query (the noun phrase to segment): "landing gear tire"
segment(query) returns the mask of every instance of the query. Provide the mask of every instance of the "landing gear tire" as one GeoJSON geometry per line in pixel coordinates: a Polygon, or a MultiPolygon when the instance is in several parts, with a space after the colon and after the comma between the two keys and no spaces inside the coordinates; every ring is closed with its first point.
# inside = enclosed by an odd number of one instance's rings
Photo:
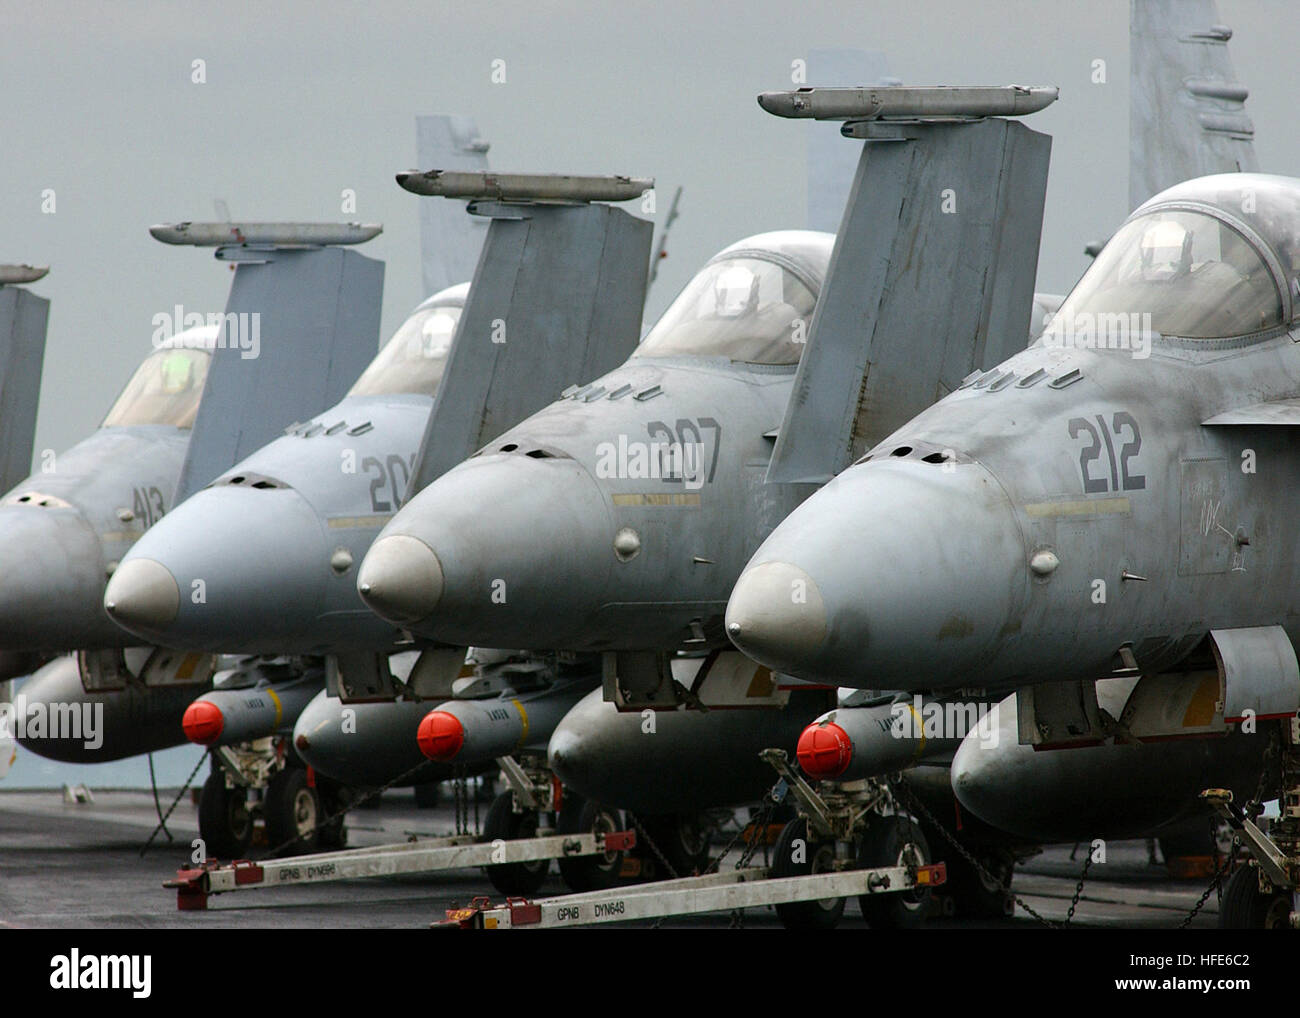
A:
{"type": "Polygon", "coordinates": [[[346,786],[332,780],[323,778],[318,773],[316,784],[322,819],[319,829],[319,846],[323,849],[344,849],[348,843],[347,815],[343,812],[351,805],[356,793],[346,786]],[[325,816],[333,816],[332,820],[322,821],[325,816]]]}
{"type": "MultiPolygon", "coordinates": [[[[485,818],[483,829],[483,840],[489,842],[498,840],[509,841],[535,837],[538,829],[538,816],[532,811],[516,813],[513,807],[513,793],[507,790],[494,798],[485,818]]],[[[498,891],[507,896],[529,896],[535,894],[546,880],[550,865],[549,860],[539,860],[532,862],[510,863],[490,865],[485,868],[489,880],[498,891]]]]}
{"type": "Polygon", "coordinates": [[[246,791],[242,788],[227,788],[224,773],[215,770],[206,780],[202,789],[199,805],[199,830],[208,858],[232,860],[245,858],[252,838],[253,820],[246,801],[246,791]]]}
{"type": "MultiPolygon", "coordinates": [[[[621,873],[625,855],[620,849],[597,855],[557,860],[560,876],[574,892],[609,889],[622,883],[621,873]]],[[[560,834],[592,833],[603,835],[625,830],[620,812],[569,792],[565,799],[559,816],[558,829],[560,834]]]]}
{"type": "Polygon", "coordinates": [[[319,823],[323,815],[320,798],[315,789],[309,786],[306,769],[294,766],[284,768],[273,775],[268,783],[264,804],[264,809],[268,841],[272,848],[279,848],[280,855],[294,855],[311,853],[319,847],[320,841],[319,823]]]}
{"type": "Polygon", "coordinates": [[[1014,870],[1014,860],[1005,856],[987,856],[980,859],[981,865],[996,882],[992,882],[963,858],[953,853],[947,862],[947,881],[943,888],[953,900],[957,915],[963,918],[1000,918],[1013,914],[1014,904],[1009,889],[1014,870]]]}
{"type": "MultiPolygon", "coordinates": [[[[665,814],[641,818],[642,828],[671,865],[677,877],[684,877],[703,870],[708,865],[710,844],[708,829],[699,816],[692,814],[665,814]]],[[[653,850],[645,845],[643,857],[659,861],[653,850]]],[[[663,876],[670,878],[674,875],[670,873],[663,876]]]]}
{"type": "Polygon", "coordinates": [[[1291,909],[1291,896],[1284,892],[1276,892],[1270,895],[1262,894],[1259,889],[1257,869],[1253,866],[1241,866],[1230,877],[1223,895],[1220,910],[1219,926],[1223,929],[1289,929],[1289,916],[1291,909]]]}
{"type": "MultiPolygon", "coordinates": [[[[806,818],[800,817],[789,822],[784,826],[773,850],[771,874],[774,878],[801,876],[831,871],[834,867],[834,844],[828,841],[819,841],[810,837],[806,818]]],[[[793,930],[822,930],[831,929],[838,925],[846,905],[846,898],[835,898],[818,900],[777,904],[775,909],[784,927],[793,930]]]]}
{"type": "Polygon", "coordinates": [[[436,808],[441,800],[441,782],[426,782],[414,785],[414,798],[417,808],[424,809],[436,808]]]}
{"type": "MultiPolygon", "coordinates": [[[[870,824],[863,840],[859,858],[861,865],[866,868],[903,865],[925,865],[931,861],[930,848],[917,821],[895,815],[875,818],[870,824]]],[[[863,916],[871,927],[879,929],[907,929],[922,926],[929,915],[931,892],[929,887],[902,892],[860,895],[859,903],[863,916]]]]}

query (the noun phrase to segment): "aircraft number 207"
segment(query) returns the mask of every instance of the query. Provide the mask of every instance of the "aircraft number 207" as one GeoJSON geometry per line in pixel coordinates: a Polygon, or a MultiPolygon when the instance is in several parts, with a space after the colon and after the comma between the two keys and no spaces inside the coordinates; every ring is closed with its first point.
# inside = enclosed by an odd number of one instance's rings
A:
{"type": "Polygon", "coordinates": [[[1098,413],[1092,420],[1082,417],[1068,419],[1067,428],[1071,439],[1085,439],[1079,453],[1079,463],[1085,493],[1095,493],[1146,489],[1146,477],[1134,471],[1132,461],[1139,454],[1142,443],[1139,426],[1135,418],[1125,410],[1113,413],[1108,424],[1104,415],[1098,413]],[[1104,449],[1109,467],[1109,476],[1105,464],[1101,462],[1104,449]]]}

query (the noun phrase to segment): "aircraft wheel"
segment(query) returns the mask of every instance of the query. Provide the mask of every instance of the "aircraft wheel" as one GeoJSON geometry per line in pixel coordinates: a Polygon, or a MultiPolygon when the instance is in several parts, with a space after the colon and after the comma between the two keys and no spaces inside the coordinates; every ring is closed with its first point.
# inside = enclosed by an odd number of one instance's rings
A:
{"type": "MultiPolygon", "coordinates": [[[[694,814],[664,814],[641,818],[641,824],[646,834],[665,857],[678,877],[684,877],[703,870],[708,865],[710,844],[708,828],[703,822],[703,818],[694,814]]],[[[660,862],[651,847],[638,845],[638,850],[643,858],[652,859],[656,865],[660,862]]],[[[673,874],[666,874],[670,879],[673,874]]]]}
{"type": "Polygon", "coordinates": [[[1224,929],[1289,929],[1289,916],[1291,909],[1291,896],[1283,891],[1268,895],[1262,894],[1259,889],[1257,870],[1254,866],[1241,866],[1230,877],[1223,895],[1220,911],[1219,926],[1224,929]]]}
{"type": "Polygon", "coordinates": [[[441,781],[431,781],[414,785],[414,798],[417,808],[424,809],[436,808],[441,800],[441,781]]]}
{"type": "MultiPolygon", "coordinates": [[[[831,842],[816,840],[810,837],[806,818],[798,817],[784,826],[773,850],[771,876],[777,878],[800,876],[831,871],[834,867],[834,846],[831,842]]],[[[844,897],[819,900],[782,903],[774,906],[784,928],[794,930],[821,930],[834,928],[842,917],[846,904],[844,897]]]]}
{"type": "MultiPolygon", "coordinates": [[[[513,793],[505,791],[494,798],[485,818],[482,837],[486,842],[518,840],[536,836],[538,825],[537,814],[531,811],[516,813],[513,807],[513,793]]],[[[533,862],[496,864],[485,867],[488,878],[496,889],[507,896],[529,896],[536,893],[547,877],[550,866],[549,860],[538,860],[533,862]]]]}
{"type": "Polygon", "coordinates": [[[308,785],[307,771],[300,767],[286,767],[272,776],[268,784],[264,805],[268,842],[274,849],[284,845],[279,854],[286,855],[307,854],[317,850],[320,842],[319,821],[323,815],[320,798],[316,790],[308,785]]]}
{"type": "Polygon", "coordinates": [[[199,803],[199,831],[209,858],[231,860],[245,858],[251,841],[253,823],[244,788],[227,789],[223,772],[215,771],[204,782],[199,803]]]}
{"type": "MultiPolygon", "coordinates": [[[[902,865],[927,865],[932,858],[928,844],[918,822],[909,818],[892,815],[874,818],[869,824],[859,855],[860,864],[865,868],[902,865]]],[[[860,895],[859,904],[864,917],[872,928],[889,929],[917,928],[924,923],[929,913],[931,891],[928,887],[902,892],[860,895]]]]}
{"type": "Polygon", "coordinates": [[[961,856],[954,852],[947,855],[947,881],[943,889],[954,901],[957,915],[964,918],[999,918],[1014,914],[1014,904],[1009,889],[1014,870],[1014,859],[1001,855],[980,857],[980,862],[997,883],[992,883],[961,856]]]}
{"type": "MultiPolygon", "coordinates": [[[[606,889],[622,883],[621,875],[624,859],[624,851],[611,851],[600,855],[558,859],[559,874],[573,891],[582,891],[606,889]]],[[[559,817],[558,830],[561,834],[585,833],[590,832],[600,835],[625,830],[620,812],[567,791],[559,817]]]]}
{"type": "MultiPolygon", "coordinates": [[[[344,785],[327,779],[323,779],[317,774],[317,788],[322,817],[337,813],[347,807],[354,797],[354,793],[344,785]]],[[[320,826],[319,846],[323,849],[341,849],[346,847],[348,842],[347,818],[344,812],[320,826]]]]}

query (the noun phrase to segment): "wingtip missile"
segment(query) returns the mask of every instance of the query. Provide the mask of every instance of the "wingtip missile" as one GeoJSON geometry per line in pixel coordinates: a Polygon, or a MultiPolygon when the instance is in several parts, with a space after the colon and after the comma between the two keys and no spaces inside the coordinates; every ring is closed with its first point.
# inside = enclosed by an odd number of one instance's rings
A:
{"type": "Polygon", "coordinates": [[[0,264],[0,286],[12,284],[22,284],[34,282],[44,277],[50,271],[48,266],[34,266],[26,264],[0,264]]]}
{"type": "Polygon", "coordinates": [[[173,245],[205,247],[254,246],[294,248],[360,244],[370,240],[382,233],[383,224],[343,223],[264,222],[258,223],[203,222],[185,221],[171,224],[157,224],[149,227],[149,233],[158,241],[173,245]]]}
{"type": "Polygon", "coordinates": [[[517,174],[486,172],[454,171],[432,169],[427,171],[410,170],[396,174],[395,179],[401,188],[418,195],[464,199],[527,202],[618,202],[636,199],[654,186],[654,179],[630,177],[622,175],[586,176],[555,174],[517,174]]]}
{"type": "Polygon", "coordinates": [[[855,88],[829,88],[813,87],[760,93],[756,100],[767,113],[786,118],[826,120],[929,119],[972,119],[995,116],[1024,116],[1044,109],[1059,97],[1059,89],[1054,86],[879,86],[855,88]]]}

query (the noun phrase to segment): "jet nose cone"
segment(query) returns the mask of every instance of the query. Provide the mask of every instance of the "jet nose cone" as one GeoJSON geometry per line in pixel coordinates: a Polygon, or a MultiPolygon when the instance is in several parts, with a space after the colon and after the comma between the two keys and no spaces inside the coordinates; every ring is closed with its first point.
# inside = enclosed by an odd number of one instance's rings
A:
{"type": "Polygon", "coordinates": [[[103,595],[104,608],[113,622],[149,643],[192,650],[256,654],[317,653],[332,639],[341,641],[354,631],[355,620],[372,629],[386,628],[356,600],[350,555],[341,545],[354,539],[352,529],[331,530],[311,502],[293,488],[258,489],[219,485],[198,492],[147,530],[120,563],[103,595]]]}
{"type": "Polygon", "coordinates": [[[432,711],[421,721],[417,734],[417,742],[424,756],[434,761],[450,761],[454,759],[464,743],[464,729],[459,719],[445,711],[432,711]]]}
{"type": "Polygon", "coordinates": [[[197,700],[187,708],[182,718],[182,727],[188,740],[200,746],[210,746],[218,740],[224,728],[224,718],[218,705],[205,700],[197,700]]]}
{"type": "MultiPolygon", "coordinates": [[[[420,492],[398,512],[368,551],[358,574],[358,593],[375,614],[415,633],[454,646],[507,647],[566,647],[578,650],[592,620],[609,601],[637,600],[626,587],[611,597],[613,569],[628,565],[620,559],[611,509],[592,475],[575,460],[559,456],[539,459],[525,455],[498,453],[475,457],[459,465],[420,492]]],[[[648,548],[634,558],[635,568],[644,567],[652,554],[648,548]]]]}
{"type": "Polygon", "coordinates": [[[795,662],[817,651],[826,639],[826,612],[821,592],[810,575],[797,566],[779,560],[763,563],[743,573],[733,590],[726,613],[726,630],[733,643],[749,656],[770,664],[780,661],[795,662]]]}
{"type": "Polygon", "coordinates": [[[384,619],[401,624],[419,621],[432,613],[442,595],[444,583],[441,563],[431,548],[420,539],[404,534],[382,537],[374,543],[363,561],[358,577],[358,592],[368,607],[384,619]]]}
{"type": "Polygon", "coordinates": [[[934,463],[903,459],[855,465],[799,506],[765,540],[735,584],[726,615],[727,634],[744,653],[766,666],[806,679],[865,688],[910,689],[938,685],[980,685],[992,678],[984,673],[1014,627],[1028,590],[1029,568],[1020,526],[1000,484],[981,465],[967,463],[947,472],[934,463]]]}
{"type": "Polygon", "coordinates": [[[179,588],[174,576],[164,565],[150,558],[135,558],[125,560],[110,579],[104,595],[104,608],[116,622],[130,628],[138,627],[149,630],[158,630],[166,627],[176,619],[179,608],[179,588]]]}

